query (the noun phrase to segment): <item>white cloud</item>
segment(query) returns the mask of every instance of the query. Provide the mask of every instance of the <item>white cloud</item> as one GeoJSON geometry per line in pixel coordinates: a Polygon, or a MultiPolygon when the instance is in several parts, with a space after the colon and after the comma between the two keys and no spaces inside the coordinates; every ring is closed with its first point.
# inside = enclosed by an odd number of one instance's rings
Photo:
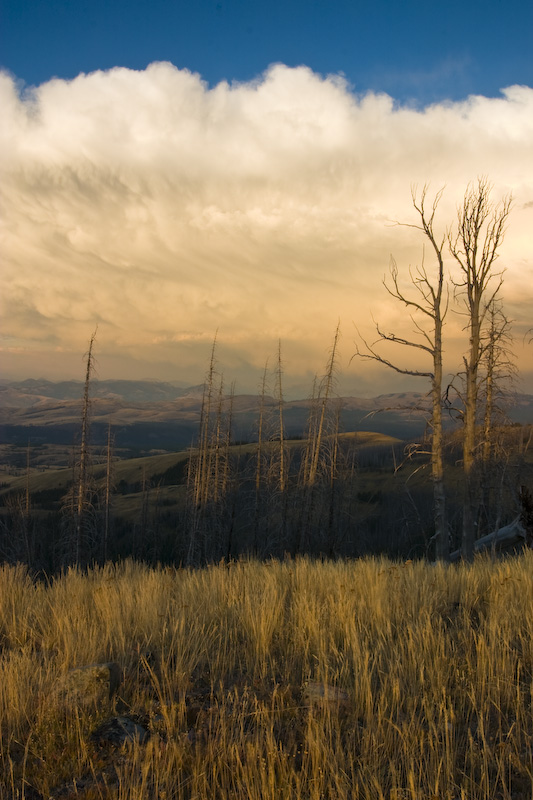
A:
{"type": "MultiPolygon", "coordinates": [[[[514,85],[498,98],[473,97],[462,103],[437,104],[422,110],[398,106],[386,95],[355,96],[340,77],[323,78],[306,69],[275,65],[253,83],[207,87],[199,76],[160,62],[142,72],[120,69],[80,76],[71,82],[53,80],[20,96],[11,77],[0,75],[0,128],[2,227],[2,324],[7,368],[35,373],[61,355],[67,370],[76,365],[97,320],[102,369],[115,369],[120,355],[126,373],[195,380],[202,377],[208,342],[216,329],[229,367],[244,375],[249,365],[260,367],[280,336],[286,343],[287,372],[297,376],[321,366],[338,317],[342,321],[344,363],[353,351],[352,320],[369,331],[370,313],[390,325],[404,325],[403,309],[393,307],[380,284],[393,251],[401,268],[420,261],[422,241],[413,230],[390,225],[393,220],[415,221],[410,202],[410,185],[447,186],[439,211],[442,230],[453,221],[467,182],[486,174],[494,185],[495,200],[512,190],[515,203],[500,263],[507,268],[504,293],[519,333],[530,326],[533,303],[533,258],[530,251],[533,216],[533,89],[514,85]]],[[[456,367],[460,349],[450,342],[450,368],[456,367]]],[[[452,341],[461,327],[456,317],[448,328],[452,341]]],[[[367,366],[358,364],[350,368],[368,380],[367,366]]]]}

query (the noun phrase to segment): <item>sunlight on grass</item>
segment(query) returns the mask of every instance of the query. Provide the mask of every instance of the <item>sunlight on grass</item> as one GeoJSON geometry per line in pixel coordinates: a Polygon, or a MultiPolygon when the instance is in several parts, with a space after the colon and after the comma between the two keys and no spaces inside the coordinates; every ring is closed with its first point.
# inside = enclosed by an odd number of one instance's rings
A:
{"type": "Polygon", "coordinates": [[[23,567],[0,567],[0,799],[50,797],[139,799],[166,798],[289,798],[442,799],[503,800],[533,797],[533,553],[497,563],[481,558],[472,565],[450,566],[391,562],[384,559],[323,563],[306,559],[262,564],[246,561],[196,570],[156,569],[132,562],[82,572],[71,569],[50,582],[32,582],[23,567]],[[125,676],[117,694],[107,703],[70,703],[58,689],[69,669],[101,661],[117,661],[125,676]],[[102,722],[122,713],[149,731],[149,740],[115,747],[98,742],[92,735],[102,722]]]}

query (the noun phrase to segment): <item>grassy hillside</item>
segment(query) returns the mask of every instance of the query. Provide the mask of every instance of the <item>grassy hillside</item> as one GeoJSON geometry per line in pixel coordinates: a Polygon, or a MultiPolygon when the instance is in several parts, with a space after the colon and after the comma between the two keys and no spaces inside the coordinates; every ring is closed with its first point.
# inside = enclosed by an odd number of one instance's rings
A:
{"type": "MultiPolygon", "coordinates": [[[[138,494],[143,481],[154,487],[170,483],[175,486],[185,480],[184,474],[187,461],[191,453],[196,454],[194,449],[133,458],[116,458],[113,468],[113,483],[115,487],[125,486],[133,488],[129,495],[138,494]],[[174,474],[176,480],[171,480],[174,474]]],[[[0,498],[11,494],[24,493],[28,484],[31,495],[38,495],[42,493],[53,493],[56,498],[67,489],[72,480],[72,468],[31,470],[29,477],[25,474],[25,469],[21,467],[18,475],[3,475],[0,498]]],[[[371,432],[352,432],[340,435],[342,439],[355,445],[360,450],[400,445],[402,441],[381,433],[371,432]]],[[[229,450],[233,456],[248,455],[255,452],[256,444],[232,445],[229,450]]],[[[98,486],[105,483],[105,466],[96,462],[90,469],[98,486]]],[[[287,440],[286,444],[290,451],[301,449],[305,444],[305,440],[298,439],[293,441],[287,440]]],[[[103,459],[99,449],[95,454],[95,458],[103,459]]],[[[120,508],[125,508],[123,499],[119,504],[120,508]]]]}
{"type": "Polygon", "coordinates": [[[496,564],[479,558],[474,565],[449,566],[370,560],[319,563],[308,560],[234,563],[197,570],[152,569],[132,562],[83,572],[71,570],[50,583],[33,583],[21,567],[0,568],[0,800],[18,797],[150,800],[156,798],[278,800],[456,800],[524,800],[533,796],[533,553],[496,564]],[[100,661],[117,661],[124,678],[113,700],[90,704],[66,700],[58,689],[70,669],[100,661]],[[140,725],[150,734],[146,740],[114,747],[91,736],[100,724],[119,713],[140,725]]]}
{"type": "MultiPolygon", "coordinates": [[[[432,556],[431,539],[433,532],[432,495],[426,455],[415,456],[401,469],[395,470],[403,456],[403,442],[376,432],[341,433],[334,481],[330,479],[331,452],[325,439],[323,475],[312,487],[302,482],[302,465],[308,442],[302,439],[284,441],[288,482],[283,493],[278,490],[279,441],[271,440],[262,452],[260,490],[256,488],[257,444],[234,445],[220,450],[226,459],[228,484],[225,493],[196,507],[186,489],[189,451],[156,454],[139,458],[119,459],[114,462],[108,526],[104,540],[105,465],[94,464],[90,517],[87,513],[86,563],[132,556],[156,563],[198,564],[250,553],[264,557],[282,557],[284,553],[341,556],[358,556],[383,553],[396,557],[432,556]]],[[[52,572],[67,564],[73,538],[71,521],[64,503],[72,478],[72,469],[49,470],[35,469],[29,476],[30,509],[25,513],[27,478],[22,465],[17,476],[4,475],[0,492],[0,555],[12,563],[23,560],[34,568],[52,572]]],[[[509,428],[505,433],[506,456],[485,473],[479,531],[489,533],[497,524],[510,522],[520,511],[518,488],[531,485],[533,450],[525,428],[509,428]]],[[[462,471],[460,465],[460,442],[451,437],[447,445],[445,473],[452,550],[459,545],[462,513],[462,471]]],[[[212,479],[215,474],[215,446],[212,450],[212,479]]],[[[103,451],[94,450],[95,461],[103,451]]]]}

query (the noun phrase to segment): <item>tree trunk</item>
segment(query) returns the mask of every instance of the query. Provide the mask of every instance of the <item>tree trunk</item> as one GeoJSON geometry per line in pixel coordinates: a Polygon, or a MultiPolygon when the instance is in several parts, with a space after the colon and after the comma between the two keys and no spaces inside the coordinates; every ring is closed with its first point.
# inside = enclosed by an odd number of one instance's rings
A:
{"type": "Polygon", "coordinates": [[[87,357],[82,409],[81,434],[76,492],[77,490],[75,514],[75,552],[74,557],[76,566],[81,563],[84,541],[84,537],[88,507],[90,503],[88,482],[89,470],[89,443],[90,421],[90,383],[93,370],[93,348],[97,331],[96,329],[91,337],[87,357]]]}

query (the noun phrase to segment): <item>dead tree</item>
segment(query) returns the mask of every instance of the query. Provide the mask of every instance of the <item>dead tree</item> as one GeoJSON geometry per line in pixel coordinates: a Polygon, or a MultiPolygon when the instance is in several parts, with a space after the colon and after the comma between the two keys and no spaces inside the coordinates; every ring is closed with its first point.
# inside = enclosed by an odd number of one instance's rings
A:
{"type": "Polygon", "coordinates": [[[284,428],[283,411],[284,402],[282,380],[283,382],[283,371],[281,353],[281,339],[278,342],[278,348],[276,374],[276,397],[278,409],[279,425],[279,489],[282,494],[286,487],[287,478],[286,471],[285,436],[284,428]]]}
{"type": "Polygon", "coordinates": [[[340,322],[336,329],[329,359],[327,364],[326,371],[319,388],[317,400],[309,426],[308,443],[309,456],[304,461],[307,467],[303,482],[307,485],[313,485],[316,481],[320,463],[323,453],[325,439],[327,432],[327,416],[330,409],[330,403],[335,384],[336,355],[340,334],[340,322]]]}
{"type": "Polygon", "coordinates": [[[225,396],[223,375],[217,371],[215,337],[205,381],[200,416],[198,445],[195,451],[191,451],[188,470],[187,489],[188,544],[187,563],[192,564],[201,563],[233,548],[233,510],[228,522],[228,499],[233,487],[231,472],[232,463],[231,452],[234,387],[232,386],[229,396],[225,396]]]}
{"type": "MultiPolygon", "coordinates": [[[[498,553],[519,552],[525,548],[533,549],[533,497],[527,488],[522,486],[519,493],[520,513],[512,522],[505,526],[497,528],[490,533],[477,540],[474,545],[474,553],[490,552],[494,554],[498,553]]],[[[449,556],[451,561],[458,561],[461,557],[461,550],[457,550],[449,556]]]]}
{"type": "Polygon", "coordinates": [[[233,439],[233,423],[235,392],[235,381],[231,385],[226,409],[225,430],[223,437],[223,458],[221,470],[222,474],[221,500],[226,506],[226,535],[225,550],[226,562],[230,561],[233,555],[235,524],[237,507],[236,484],[236,478],[239,466],[239,459],[236,454],[233,460],[236,464],[232,470],[231,448],[233,439]],[[228,509],[228,498],[230,500],[228,509]]]}
{"type": "Polygon", "coordinates": [[[191,450],[188,466],[187,495],[188,501],[188,542],[187,564],[194,564],[205,557],[204,526],[205,509],[208,501],[212,483],[210,474],[211,466],[212,410],[216,371],[216,342],[217,338],[216,333],[212,345],[209,365],[204,383],[200,416],[198,441],[196,452],[191,450]]]}
{"type": "Polygon", "coordinates": [[[501,303],[493,301],[487,311],[487,324],[482,343],[482,378],[480,382],[480,390],[483,419],[482,447],[481,456],[483,464],[487,465],[494,457],[497,446],[496,428],[506,421],[505,407],[510,398],[510,391],[516,376],[516,369],[511,348],[512,344],[511,323],[504,313],[501,303]]]}
{"type": "Polygon", "coordinates": [[[111,528],[111,507],[114,478],[113,471],[113,457],[114,439],[111,429],[111,423],[109,423],[108,428],[106,451],[106,467],[104,493],[104,519],[102,543],[102,563],[107,562],[109,537],[111,528]]]}
{"type": "Polygon", "coordinates": [[[94,370],[94,357],[93,352],[97,331],[97,327],[91,336],[86,357],[86,366],[81,416],[80,443],[74,458],[73,471],[73,480],[71,492],[64,510],[69,521],[68,525],[69,529],[67,546],[69,550],[69,560],[78,566],[86,561],[90,550],[90,539],[95,538],[95,511],[93,503],[93,484],[91,470],[90,435],[90,421],[91,403],[90,394],[91,380],[94,370]]]}
{"type": "Polygon", "coordinates": [[[253,531],[253,552],[256,557],[258,554],[258,539],[262,502],[262,496],[264,465],[265,429],[265,402],[268,368],[268,361],[266,361],[261,382],[260,395],[258,425],[258,439],[257,443],[254,482],[255,486],[254,518],[253,531]]]}
{"type": "MultiPolygon", "coordinates": [[[[300,472],[299,488],[301,497],[301,508],[299,516],[299,532],[295,552],[305,552],[314,526],[317,534],[321,526],[321,516],[324,508],[334,495],[334,491],[327,488],[332,475],[337,471],[332,462],[337,461],[338,449],[338,425],[339,417],[335,412],[333,401],[335,389],[337,352],[340,335],[340,322],[335,331],[333,342],[323,378],[319,381],[315,378],[307,428],[307,443],[303,454],[300,472]]],[[[323,522],[328,531],[328,542],[331,538],[329,523],[323,522]]]]}
{"type": "Polygon", "coordinates": [[[213,342],[209,366],[204,385],[200,421],[200,430],[194,486],[194,503],[196,507],[200,507],[207,502],[211,486],[210,476],[211,440],[212,409],[215,386],[216,364],[216,334],[213,342]]]}
{"type": "Polygon", "coordinates": [[[339,441],[341,410],[341,402],[339,401],[336,406],[334,421],[334,428],[329,441],[330,448],[329,483],[329,500],[327,530],[327,550],[329,557],[333,557],[336,549],[335,545],[339,538],[338,531],[338,493],[337,489],[339,481],[339,464],[340,460],[339,441]]]}
{"type": "MultiPolygon", "coordinates": [[[[513,399],[513,390],[516,373],[516,368],[512,351],[511,323],[504,313],[501,303],[492,302],[488,309],[485,329],[482,335],[482,356],[480,372],[479,408],[477,431],[481,431],[481,440],[479,446],[479,462],[480,506],[478,517],[478,531],[495,529],[499,527],[503,511],[505,483],[511,480],[508,469],[513,449],[507,433],[508,411],[513,399]]],[[[512,486],[512,490],[516,495],[516,487],[512,486]]]]}
{"type": "Polygon", "coordinates": [[[495,269],[511,206],[511,196],[506,197],[497,206],[490,201],[491,186],[485,178],[479,178],[476,184],[468,187],[458,213],[457,232],[449,237],[450,250],[459,267],[459,276],[455,283],[456,293],[463,300],[469,341],[468,351],[464,357],[463,426],[463,461],[465,493],[463,508],[463,519],[461,552],[464,559],[469,560],[473,558],[476,539],[479,497],[476,487],[475,470],[477,451],[476,425],[479,409],[480,369],[484,352],[482,333],[489,309],[498,296],[503,281],[502,272],[495,269]]]}
{"type": "Polygon", "coordinates": [[[361,338],[365,347],[364,351],[357,350],[356,355],[382,364],[401,374],[427,378],[430,382],[431,411],[429,420],[431,432],[431,446],[430,451],[433,489],[436,556],[440,559],[446,559],[449,551],[448,525],[446,521],[443,461],[442,394],[443,367],[442,363],[443,353],[442,333],[448,306],[448,297],[445,284],[443,252],[446,236],[435,233],[434,224],[436,212],[442,195],[442,188],[435,196],[429,209],[426,205],[428,187],[424,186],[418,201],[416,189],[412,189],[412,203],[419,216],[419,223],[406,225],[422,232],[430,244],[436,263],[434,276],[429,275],[423,260],[421,266],[408,272],[413,291],[409,294],[401,288],[397,263],[391,258],[389,282],[383,281],[385,288],[391,297],[402,304],[409,310],[414,329],[415,338],[410,339],[384,332],[380,326],[376,325],[378,339],[371,345],[361,338]],[[381,354],[376,348],[384,342],[420,350],[429,357],[432,369],[420,370],[401,367],[381,354]]]}

